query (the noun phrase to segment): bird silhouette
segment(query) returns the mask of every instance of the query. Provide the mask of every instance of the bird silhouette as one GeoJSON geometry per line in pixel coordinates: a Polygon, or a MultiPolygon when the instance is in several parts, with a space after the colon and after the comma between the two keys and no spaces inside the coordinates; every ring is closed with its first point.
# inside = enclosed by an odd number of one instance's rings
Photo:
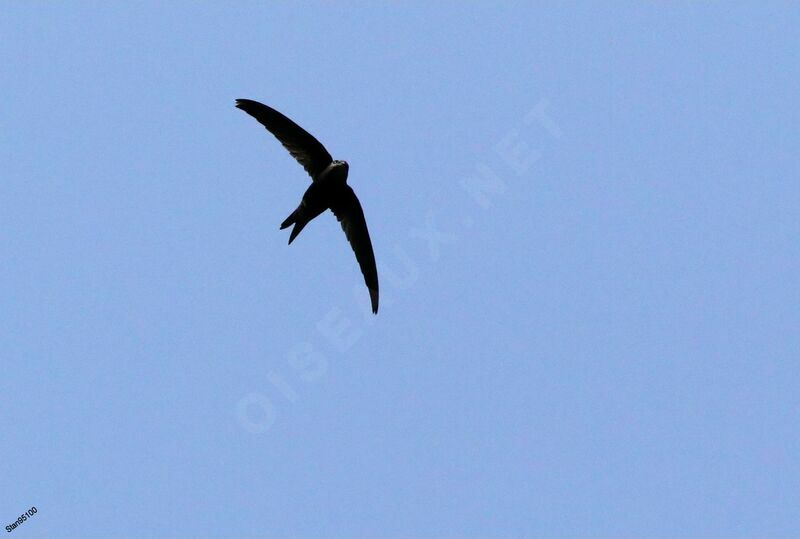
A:
{"type": "Polygon", "coordinates": [[[253,117],[275,136],[278,140],[303,167],[311,177],[312,183],[305,192],[299,205],[280,225],[281,230],[293,225],[289,238],[289,245],[310,221],[329,208],[338,220],[355,254],[369,292],[373,314],[377,314],[378,308],[379,288],[375,258],[362,207],[352,188],[346,183],[349,169],[348,162],[333,159],[323,145],[310,134],[284,115],[270,107],[250,99],[237,99],[235,106],[253,117]]]}

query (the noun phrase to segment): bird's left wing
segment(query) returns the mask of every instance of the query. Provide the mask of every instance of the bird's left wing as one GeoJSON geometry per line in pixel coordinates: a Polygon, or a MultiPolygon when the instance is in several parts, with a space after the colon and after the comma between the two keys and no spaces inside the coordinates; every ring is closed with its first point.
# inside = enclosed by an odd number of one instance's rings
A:
{"type": "Polygon", "coordinates": [[[373,250],[364,215],[361,205],[353,190],[347,184],[340,191],[331,202],[331,209],[339,221],[354,252],[369,291],[373,313],[377,313],[378,309],[379,288],[376,264],[373,250]]]}
{"type": "Polygon", "coordinates": [[[320,142],[306,131],[287,117],[274,109],[256,101],[245,99],[236,99],[236,107],[244,111],[253,117],[266,127],[304,168],[314,180],[332,161],[332,157],[320,142]]]}

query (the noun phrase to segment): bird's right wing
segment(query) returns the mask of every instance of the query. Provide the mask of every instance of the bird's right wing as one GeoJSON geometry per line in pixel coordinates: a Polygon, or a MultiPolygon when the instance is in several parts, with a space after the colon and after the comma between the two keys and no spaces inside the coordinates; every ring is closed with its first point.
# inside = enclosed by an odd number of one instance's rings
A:
{"type": "Polygon", "coordinates": [[[379,285],[375,258],[363,211],[359,201],[352,189],[346,184],[331,202],[331,209],[339,221],[354,252],[369,291],[373,313],[377,313],[378,309],[379,285]]]}
{"type": "Polygon", "coordinates": [[[236,107],[246,112],[266,127],[304,168],[313,180],[332,162],[332,158],[322,144],[310,134],[284,115],[268,106],[252,100],[244,99],[236,99],[236,107]]]}

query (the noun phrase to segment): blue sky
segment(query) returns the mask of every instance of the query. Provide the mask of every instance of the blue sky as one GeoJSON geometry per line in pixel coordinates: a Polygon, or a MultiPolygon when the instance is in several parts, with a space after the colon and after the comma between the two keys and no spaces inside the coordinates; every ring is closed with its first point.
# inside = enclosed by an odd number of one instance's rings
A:
{"type": "Polygon", "coordinates": [[[799,10],[789,2],[645,5],[622,3],[472,5],[197,3],[12,3],[0,14],[0,296],[1,414],[0,523],[4,527],[33,505],[39,512],[12,532],[13,537],[614,537],[797,536],[800,532],[800,337],[800,171],[798,166],[799,10]],[[237,97],[260,100],[286,113],[320,139],[334,157],[350,161],[350,180],[365,209],[381,275],[381,311],[372,317],[355,259],[333,215],[321,215],[287,248],[288,231],[277,230],[309,184],[304,172],[266,131],[232,104],[237,97]]]}

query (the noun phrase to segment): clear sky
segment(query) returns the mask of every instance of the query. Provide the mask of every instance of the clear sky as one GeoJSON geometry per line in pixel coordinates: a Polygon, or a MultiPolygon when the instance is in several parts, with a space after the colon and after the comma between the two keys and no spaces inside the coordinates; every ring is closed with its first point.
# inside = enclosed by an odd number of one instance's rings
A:
{"type": "Polygon", "coordinates": [[[4,527],[33,505],[39,510],[9,537],[800,537],[800,169],[799,164],[800,10],[794,3],[566,3],[561,8],[526,2],[491,5],[358,3],[6,2],[0,14],[0,418],[0,526],[4,527]],[[278,226],[298,203],[310,180],[279,143],[251,118],[234,107],[235,98],[257,99],[285,113],[320,139],[334,157],[350,162],[350,180],[364,207],[379,265],[381,312],[373,317],[357,263],[333,215],[326,213],[310,224],[290,247],[278,226]]]}

